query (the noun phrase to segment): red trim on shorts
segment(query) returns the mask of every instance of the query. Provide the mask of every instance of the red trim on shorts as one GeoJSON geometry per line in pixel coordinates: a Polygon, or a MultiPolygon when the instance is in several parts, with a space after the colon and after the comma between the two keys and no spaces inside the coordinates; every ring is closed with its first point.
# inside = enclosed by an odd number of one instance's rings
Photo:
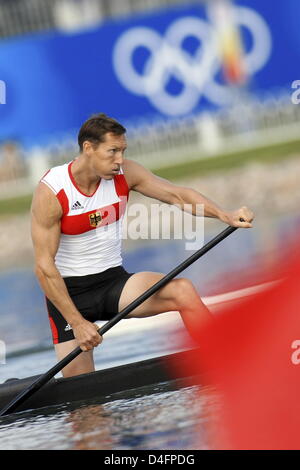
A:
{"type": "Polygon", "coordinates": [[[127,200],[115,203],[97,210],[93,210],[82,214],[70,216],[63,216],[61,220],[61,233],[68,235],[77,235],[117,222],[120,218],[125,212],[126,206],[126,201],[127,200]],[[97,212],[101,213],[102,221],[99,223],[97,227],[91,225],[90,217],[89,216],[97,212]]]}
{"type": "Polygon", "coordinates": [[[79,187],[78,187],[71,170],[71,168],[74,162],[74,159],[68,166],[68,170],[69,176],[72,182],[72,183],[76,189],[79,193],[86,197],[90,197],[94,196],[94,195],[98,189],[100,185],[101,181],[101,178],[93,194],[89,195],[86,194],[81,191],[79,187]]]}
{"type": "Polygon", "coordinates": [[[56,194],[56,196],[61,205],[63,212],[63,216],[65,216],[69,211],[69,202],[66,194],[63,188],[56,194]]]}
{"type": "Polygon", "coordinates": [[[44,297],[46,305],[46,309],[47,309],[50,326],[53,340],[53,344],[57,344],[59,343],[58,330],[53,319],[50,315],[47,304],[47,300],[46,297],[44,297]]]}
{"type": "Polygon", "coordinates": [[[53,319],[50,315],[49,317],[49,320],[52,334],[53,340],[53,344],[58,344],[59,342],[58,331],[53,319]]]}

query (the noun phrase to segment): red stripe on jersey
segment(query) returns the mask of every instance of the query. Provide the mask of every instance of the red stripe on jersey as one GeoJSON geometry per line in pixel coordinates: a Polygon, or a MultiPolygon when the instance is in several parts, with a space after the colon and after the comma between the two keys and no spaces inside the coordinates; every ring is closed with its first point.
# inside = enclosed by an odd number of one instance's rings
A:
{"type": "Polygon", "coordinates": [[[126,205],[126,197],[123,196],[121,201],[105,207],[82,214],[70,216],[66,215],[62,217],[61,222],[61,233],[68,235],[78,235],[95,229],[101,227],[114,223],[119,220],[121,216],[125,213],[126,205]],[[100,213],[102,219],[97,226],[93,226],[89,215],[100,213]]]}
{"type": "Polygon", "coordinates": [[[59,191],[59,192],[56,196],[61,205],[63,212],[63,216],[65,216],[69,211],[69,203],[68,199],[64,190],[63,189],[59,191]]]}
{"type": "Polygon", "coordinates": [[[123,174],[119,175],[117,175],[114,177],[114,181],[116,192],[118,196],[126,196],[127,200],[128,199],[129,189],[127,182],[123,174]]]}

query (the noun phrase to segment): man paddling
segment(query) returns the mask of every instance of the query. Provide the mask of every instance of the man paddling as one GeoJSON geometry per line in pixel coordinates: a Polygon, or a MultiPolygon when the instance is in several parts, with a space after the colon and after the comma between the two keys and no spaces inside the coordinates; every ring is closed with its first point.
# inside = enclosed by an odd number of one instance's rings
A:
{"type": "MultiPolygon", "coordinates": [[[[204,216],[217,218],[229,225],[249,229],[253,220],[253,213],[245,207],[229,212],[222,209],[194,189],[178,186],[156,176],[139,164],[124,158],[126,147],[126,129],[116,121],[101,113],[86,121],[79,131],[78,140],[80,152],[75,160],[67,164],[52,168],[41,180],[35,192],[32,205],[32,236],[35,253],[35,271],[46,297],[51,328],[57,356],[59,361],[79,345],[85,353],[80,355],[62,370],[65,377],[94,371],[93,350],[102,340],[94,323],[98,320],[109,320],[136,298],[163,277],[161,273],[143,272],[132,274],[126,272],[122,266],[120,232],[125,201],[131,189],[166,203],[181,206],[188,204],[193,206],[193,214],[197,215],[197,205],[202,204],[204,208],[204,216]]],[[[192,331],[194,324],[210,320],[210,314],[193,285],[187,278],[173,280],[134,310],[128,317],[142,318],[159,314],[168,311],[178,311],[188,330],[192,331]]]]}

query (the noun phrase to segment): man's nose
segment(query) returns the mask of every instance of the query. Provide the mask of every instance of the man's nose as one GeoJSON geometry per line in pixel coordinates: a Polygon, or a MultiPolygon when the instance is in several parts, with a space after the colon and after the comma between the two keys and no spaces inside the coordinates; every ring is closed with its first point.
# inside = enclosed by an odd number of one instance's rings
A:
{"type": "Polygon", "coordinates": [[[122,152],[118,152],[116,156],[115,163],[120,164],[118,165],[122,165],[124,160],[123,155],[123,153],[122,152]]]}

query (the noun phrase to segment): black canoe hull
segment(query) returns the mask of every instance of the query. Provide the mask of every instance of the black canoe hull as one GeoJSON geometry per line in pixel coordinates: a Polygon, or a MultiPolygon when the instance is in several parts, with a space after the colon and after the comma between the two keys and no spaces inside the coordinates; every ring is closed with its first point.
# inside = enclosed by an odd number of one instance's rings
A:
{"type": "MultiPolygon", "coordinates": [[[[165,356],[151,359],[115,367],[91,373],[69,378],[53,379],[26,401],[17,411],[21,411],[40,408],[86,400],[98,399],[102,401],[106,397],[109,402],[109,396],[122,392],[127,391],[176,379],[190,378],[186,381],[187,386],[197,382],[191,377],[190,368],[192,358],[190,350],[165,356]],[[174,366],[176,363],[176,371],[174,366]]],[[[5,383],[0,386],[0,410],[13,399],[22,391],[33,383],[40,376],[35,376],[24,379],[19,379],[5,383]]]]}

